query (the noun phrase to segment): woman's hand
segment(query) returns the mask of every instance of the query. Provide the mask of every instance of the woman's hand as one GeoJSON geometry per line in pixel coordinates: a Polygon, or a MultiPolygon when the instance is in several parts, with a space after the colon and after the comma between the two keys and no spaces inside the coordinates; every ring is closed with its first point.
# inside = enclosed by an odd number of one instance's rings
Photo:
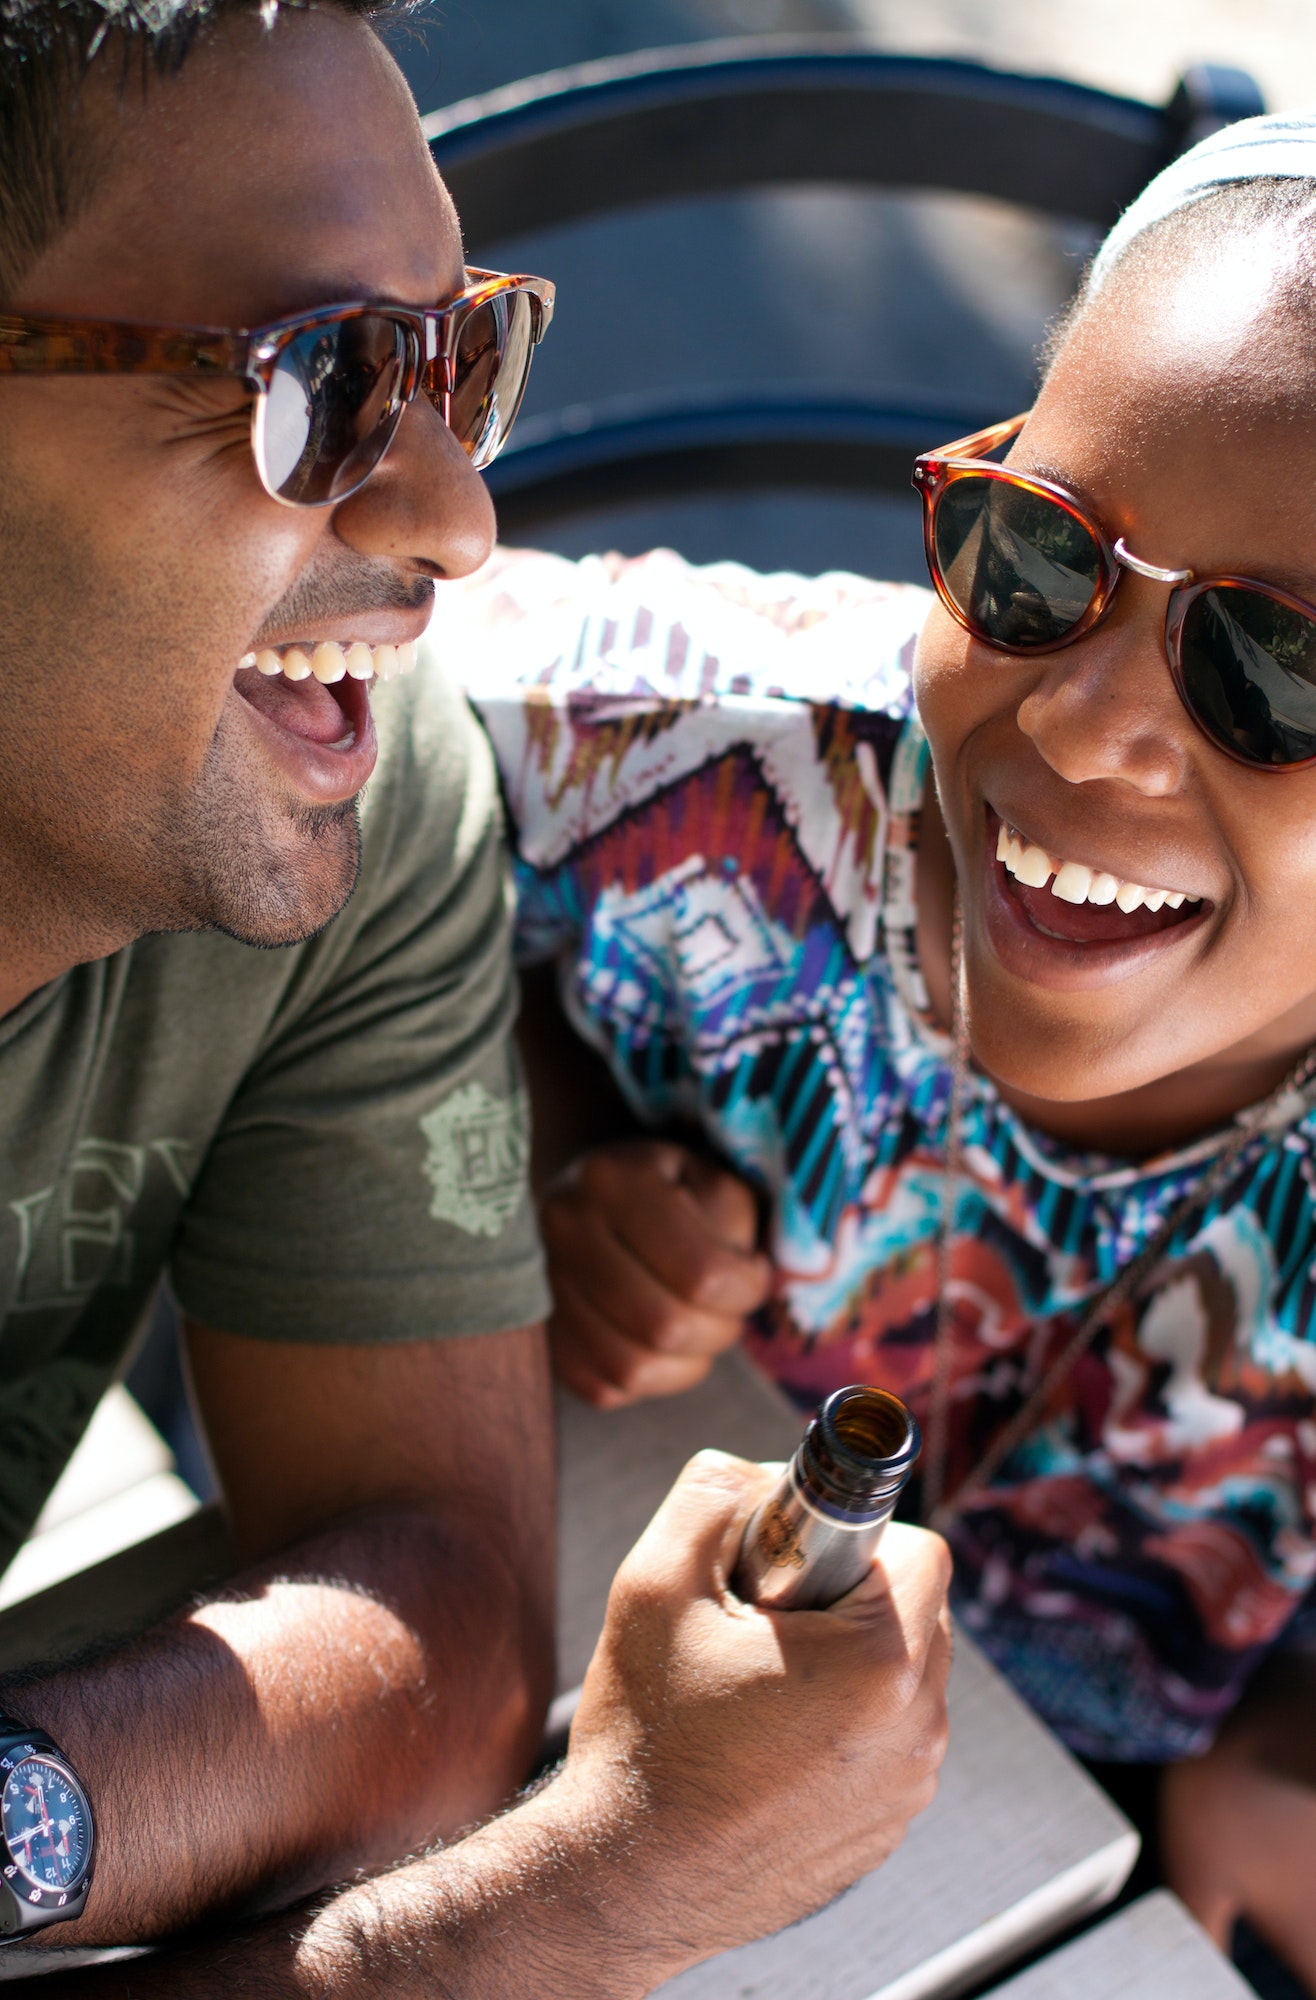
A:
{"type": "Polygon", "coordinates": [[[758,1249],[757,1198],[744,1180],[683,1144],[641,1138],[600,1146],[585,1154],[548,1186],[540,1206],[554,1305],[548,1331],[558,1378],[585,1400],[603,1409],[682,1391],[703,1380],[716,1356],[737,1342],[746,1316],[766,1300],[772,1283],[770,1262],[758,1249]]]}

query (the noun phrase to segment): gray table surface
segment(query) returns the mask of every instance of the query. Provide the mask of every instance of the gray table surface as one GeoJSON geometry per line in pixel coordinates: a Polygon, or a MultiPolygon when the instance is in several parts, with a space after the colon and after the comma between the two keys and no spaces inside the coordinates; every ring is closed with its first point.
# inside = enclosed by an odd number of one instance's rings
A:
{"type": "Polygon", "coordinates": [[[989,2000],[1108,2000],[1117,1995],[1120,2000],[1256,2000],[1251,1987],[1223,1957],[1174,1896],[1162,1890],[1142,1898],[992,1992],[989,2000]]]}
{"type": "MultiPolygon", "coordinates": [[[[827,1911],[779,1935],[696,1968],[660,1989],[665,2000],[895,2000],[930,2000],[962,1991],[1113,1897],[1129,1872],[1139,1845],[1133,1828],[960,1632],[950,1690],[952,1739],[937,1799],[890,1861],[827,1911]]],[[[685,1396],[600,1415],[563,1396],[560,1406],[562,1481],[560,1606],[561,1686],[579,1682],[602,1621],[608,1585],[620,1560],[688,1456],[706,1444],[755,1458],[785,1458],[799,1436],[800,1420],[739,1355],[730,1355],[701,1388],[685,1396]]]]}
{"type": "MultiPolygon", "coordinates": [[[[663,1989],[664,2000],[925,2000],[953,1994],[982,1980],[1113,1896],[1132,1864],[1138,1843],[1134,1831],[961,1633],[951,1683],[952,1742],[937,1799],[890,1862],[826,1912],[769,1940],[698,1967],[663,1989]]],[[[560,1402],[562,1481],[560,1605],[561,1712],[567,1711],[600,1627],[611,1576],[687,1457],[705,1443],[756,1458],[786,1457],[799,1434],[799,1419],[740,1356],[729,1356],[702,1388],[684,1397],[602,1416],[565,1397],[560,1402]]],[[[0,1664],[67,1650],[94,1636],[148,1622],[231,1561],[219,1516],[208,1510],[147,1544],[0,1616],[0,1664]]],[[[1238,1992],[1237,1978],[1181,1913],[1172,1922],[1153,1898],[1148,1965],[1206,1962],[1226,1983],[1194,1987],[1194,2000],[1238,1992]]],[[[1141,1964],[1143,1930],[1117,1931],[1112,1923],[1091,1936],[1110,1930],[1131,1964],[1141,1964]]],[[[1009,2000],[1040,2000],[1057,1988],[1022,1986],[1009,2000]]],[[[1170,1998],[1181,1989],[1162,1980],[1144,1989],[1170,1998]]],[[[0,1981],[14,1976],[19,1967],[0,1953],[0,1981]]],[[[1100,1950],[1086,1939],[1069,1950],[1100,1950]]],[[[1125,1981],[1113,1990],[1143,1993],[1125,1981]]]]}

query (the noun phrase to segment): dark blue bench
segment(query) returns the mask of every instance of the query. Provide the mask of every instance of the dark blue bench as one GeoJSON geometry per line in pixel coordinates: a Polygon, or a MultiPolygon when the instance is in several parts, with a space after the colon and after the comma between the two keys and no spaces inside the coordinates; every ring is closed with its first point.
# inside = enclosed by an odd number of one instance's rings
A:
{"type": "MultiPolygon", "coordinates": [[[[437,112],[424,121],[432,152],[456,199],[473,254],[503,238],[592,216],[697,195],[779,186],[824,185],[985,195],[1044,214],[1104,229],[1161,165],[1209,131],[1264,108],[1258,87],[1244,72],[1206,65],[1187,72],[1167,106],[1155,106],[1059,79],[1007,73],[978,63],[889,55],[835,36],[824,41],[766,38],[706,44],[588,64],[514,84],[437,112]]],[[[526,420],[489,476],[504,532],[515,536],[547,520],[631,500],[769,485],[888,491],[906,488],[912,454],[1000,416],[947,399],[934,408],[798,389],[654,396],[637,383],[635,396],[526,420]]]]}

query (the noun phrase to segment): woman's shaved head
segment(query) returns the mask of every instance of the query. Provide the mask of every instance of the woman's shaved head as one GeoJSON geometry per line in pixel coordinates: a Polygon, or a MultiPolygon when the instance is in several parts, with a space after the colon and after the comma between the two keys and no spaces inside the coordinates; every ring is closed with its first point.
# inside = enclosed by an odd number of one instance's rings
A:
{"type": "Polygon", "coordinates": [[[1229,404],[1231,378],[1243,363],[1254,393],[1258,368],[1272,367],[1277,401],[1299,394],[1306,409],[1310,373],[1316,373],[1316,174],[1313,178],[1271,177],[1230,182],[1199,196],[1136,234],[1111,262],[1100,258],[1066,313],[1050,330],[1040,357],[1044,381],[1079,326],[1097,311],[1111,327],[1141,316],[1153,299],[1167,354],[1187,343],[1197,356],[1218,366],[1222,412],[1229,404]]]}

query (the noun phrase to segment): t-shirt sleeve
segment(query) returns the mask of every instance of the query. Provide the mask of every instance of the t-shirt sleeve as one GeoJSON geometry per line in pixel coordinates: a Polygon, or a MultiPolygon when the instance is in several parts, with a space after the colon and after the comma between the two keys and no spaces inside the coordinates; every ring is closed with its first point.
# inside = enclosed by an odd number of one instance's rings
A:
{"type": "Polygon", "coordinates": [[[494,768],[484,736],[426,646],[415,679],[380,691],[381,755],[363,807],[361,873],[347,908],[315,943],[299,951],[258,1053],[228,1107],[182,1218],[172,1260],[172,1281],[183,1311],[206,1325],[246,1336],[315,1342],[373,1342],[471,1334],[531,1323],[545,1315],[548,1299],[528,1189],[529,1113],[511,1034],[516,1005],[511,959],[512,894],[494,768]]]}

